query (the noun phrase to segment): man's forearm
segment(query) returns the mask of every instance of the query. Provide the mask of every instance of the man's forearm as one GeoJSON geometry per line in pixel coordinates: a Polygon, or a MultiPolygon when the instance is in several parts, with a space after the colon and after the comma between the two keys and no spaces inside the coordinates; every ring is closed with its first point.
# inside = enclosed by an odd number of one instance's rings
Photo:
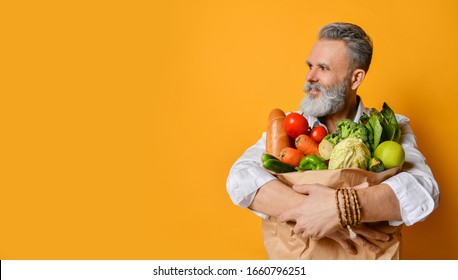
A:
{"type": "Polygon", "coordinates": [[[361,214],[361,222],[371,222],[393,220],[402,220],[400,212],[400,208],[398,199],[393,191],[389,186],[385,184],[380,184],[382,185],[377,185],[366,188],[360,189],[357,192],[361,206],[362,211],[361,214]]]}
{"type": "Polygon", "coordinates": [[[276,179],[268,182],[263,186],[259,189],[252,203],[249,208],[274,217],[278,217],[281,213],[298,205],[302,202],[305,197],[305,195],[298,193],[288,186],[284,184],[279,180],[276,179]]]}

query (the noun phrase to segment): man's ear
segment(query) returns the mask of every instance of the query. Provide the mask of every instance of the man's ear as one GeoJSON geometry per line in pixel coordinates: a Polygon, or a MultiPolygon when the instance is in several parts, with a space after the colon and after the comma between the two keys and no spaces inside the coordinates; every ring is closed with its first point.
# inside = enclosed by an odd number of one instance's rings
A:
{"type": "Polygon", "coordinates": [[[364,70],[360,69],[357,69],[353,71],[351,78],[351,88],[352,90],[356,90],[362,82],[364,80],[366,72],[364,70]]]}

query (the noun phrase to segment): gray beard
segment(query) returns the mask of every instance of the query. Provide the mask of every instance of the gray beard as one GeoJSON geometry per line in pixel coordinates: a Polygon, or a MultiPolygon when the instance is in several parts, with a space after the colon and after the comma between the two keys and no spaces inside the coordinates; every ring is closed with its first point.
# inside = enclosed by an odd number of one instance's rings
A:
{"type": "Polygon", "coordinates": [[[330,87],[323,86],[318,84],[312,84],[307,81],[304,87],[304,90],[307,95],[303,99],[300,106],[302,112],[306,115],[317,117],[321,117],[333,114],[338,112],[344,108],[346,100],[346,96],[349,89],[349,82],[346,77],[342,82],[334,86],[330,87]],[[312,89],[319,90],[321,94],[317,95],[312,95],[308,93],[312,89]]]}

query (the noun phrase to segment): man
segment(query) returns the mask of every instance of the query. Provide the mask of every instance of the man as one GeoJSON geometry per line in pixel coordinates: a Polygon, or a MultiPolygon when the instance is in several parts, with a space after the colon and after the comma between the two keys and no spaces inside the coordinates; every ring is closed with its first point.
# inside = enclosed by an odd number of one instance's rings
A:
{"type": "MultiPolygon", "coordinates": [[[[356,253],[353,242],[376,253],[380,249],[365,238],[384,240],[390,238],[385,234],[362,226],[354,229],[357,234],[356,238],[350,238],[348,230],[341,229],[336,211],[335,191],[325,186],[298,185],[291,188],[261,168],[261,156],[265,151],[266,133],[261,139],[241,156],[232,167],[227,180],[227,190],[234,203],[242,207],[247,207],[263,218],[270,216],[276,217],[281,221],[296,221],[294,232],[303,236],[317,239],[327,237],[334,240],[350,253],[356,253]]],[[[306,95],[301,104],[301,109],[312,127],[319,124],[326,127],[329,133],[336,131],[336,122],[341,119],[351,119],[357,123],[363,112],[368,112],[356,91],[365,78],[371,62],[373,46],[370,37],[357,25],[346,23],[333,23],[322,27],[317,41],[313,47],[307,61],[309,68],[305,89],[306,95]]],[[[359,188],[357,192],[361,209],[361,222],[389,221],[392,226],[404,224],[408,226],[425,219],[437,207],[439,200],[439,189],[430,169],[427,165],[423,156],[417,149],[415,137],[409,125],[409,119],[400,115],[396,115],[403,135],[401,141],[406,154],[405,163],[401,172],[380,184],[366,188],[359,188]]]]}

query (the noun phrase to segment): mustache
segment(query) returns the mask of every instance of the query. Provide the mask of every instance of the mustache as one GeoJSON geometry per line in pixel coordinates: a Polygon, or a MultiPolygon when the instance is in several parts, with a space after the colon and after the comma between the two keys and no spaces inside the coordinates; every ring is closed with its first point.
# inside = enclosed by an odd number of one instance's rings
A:
{"type": "Polygon", "coordinates": [[[315,83],[306,82],[305,87],[304,85],[304,90],[307,94],[311,90],[325,91],[327,88],[325,86],[315,83]]]}

